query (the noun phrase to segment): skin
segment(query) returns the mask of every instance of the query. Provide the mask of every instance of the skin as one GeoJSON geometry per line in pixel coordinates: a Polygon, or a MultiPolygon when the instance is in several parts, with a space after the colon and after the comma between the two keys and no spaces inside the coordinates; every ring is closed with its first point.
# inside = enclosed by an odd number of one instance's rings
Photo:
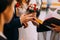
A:
{"type": "Polygon", "coordinates": [[[60,26],[54,24],[50,24],[54,26],[55,27],[51,29],[55,30],[53,31],[60,32],[60,26]]]}
{"type": "MultiPolygon", "coordinates": [[[[33,19],[37,19],[36,16],[36,12],[33,12],[25,15],[29,16],[29,14],[32,19],[31,19],[28,21],[32,21],[33,24],[37,26],[38,25],[40,24],[35,20],[33,19]],[[32,17],[33,17],[34,18],[32,18],[32,17]]],[[[23,23],[26,29],[28,26],[27,20],[23,23]]]]}
{"type": "Polygon", "coordinates": [[[5,23],[9,23],[11,20],[13,16],[14,8],[16,1],[14,0],[11,5],[7,6],[5,10],[0,14],[0,32],[3,32],[4,25],[5,23]]]}

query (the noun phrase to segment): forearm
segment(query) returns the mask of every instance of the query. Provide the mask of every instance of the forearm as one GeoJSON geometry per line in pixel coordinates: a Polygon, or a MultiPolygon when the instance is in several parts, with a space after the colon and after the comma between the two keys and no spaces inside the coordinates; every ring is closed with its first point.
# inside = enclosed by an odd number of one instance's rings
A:
{"type": "Polygon", "coordinates": [[[22,27],[21,23],[19,18],[16,18],[12,19],[13,20],[9,23],[4,25],[9,29],[10,28],[17,28],[22,27]]]}

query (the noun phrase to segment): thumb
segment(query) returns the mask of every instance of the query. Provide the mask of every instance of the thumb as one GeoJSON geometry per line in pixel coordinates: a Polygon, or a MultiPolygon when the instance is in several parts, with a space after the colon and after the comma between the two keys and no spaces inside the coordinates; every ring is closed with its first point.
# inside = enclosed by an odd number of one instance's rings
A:
{"type": "Polygon", "coordinates": [[[57,26],[58,25],[52,24],[50,24],[56,28],[57,26]]]}

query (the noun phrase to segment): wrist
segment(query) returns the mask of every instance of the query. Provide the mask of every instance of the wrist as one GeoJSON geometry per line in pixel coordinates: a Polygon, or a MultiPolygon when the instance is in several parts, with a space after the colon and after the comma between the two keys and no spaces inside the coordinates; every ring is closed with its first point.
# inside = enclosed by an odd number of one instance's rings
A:
{"type": "Polygon", "coordinates": [[[20,18],[21,25],[23,23],[22,20],[22,18],[20,18]]]}

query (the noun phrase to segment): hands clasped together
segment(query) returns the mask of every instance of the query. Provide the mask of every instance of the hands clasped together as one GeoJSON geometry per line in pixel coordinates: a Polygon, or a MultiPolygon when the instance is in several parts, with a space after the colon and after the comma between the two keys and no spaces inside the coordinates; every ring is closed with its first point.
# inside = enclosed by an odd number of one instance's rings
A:
{"type": "Polygon", "coordinates": [[[36,13],[33,13],[29,14],[23,14],[20,16],[20,20],[22,24],[24,24],[25,29],[28,25],[28,23],[26,22],[30,21],[34,24],[39,24],[33,19],[36,19],[36,13]]]}

